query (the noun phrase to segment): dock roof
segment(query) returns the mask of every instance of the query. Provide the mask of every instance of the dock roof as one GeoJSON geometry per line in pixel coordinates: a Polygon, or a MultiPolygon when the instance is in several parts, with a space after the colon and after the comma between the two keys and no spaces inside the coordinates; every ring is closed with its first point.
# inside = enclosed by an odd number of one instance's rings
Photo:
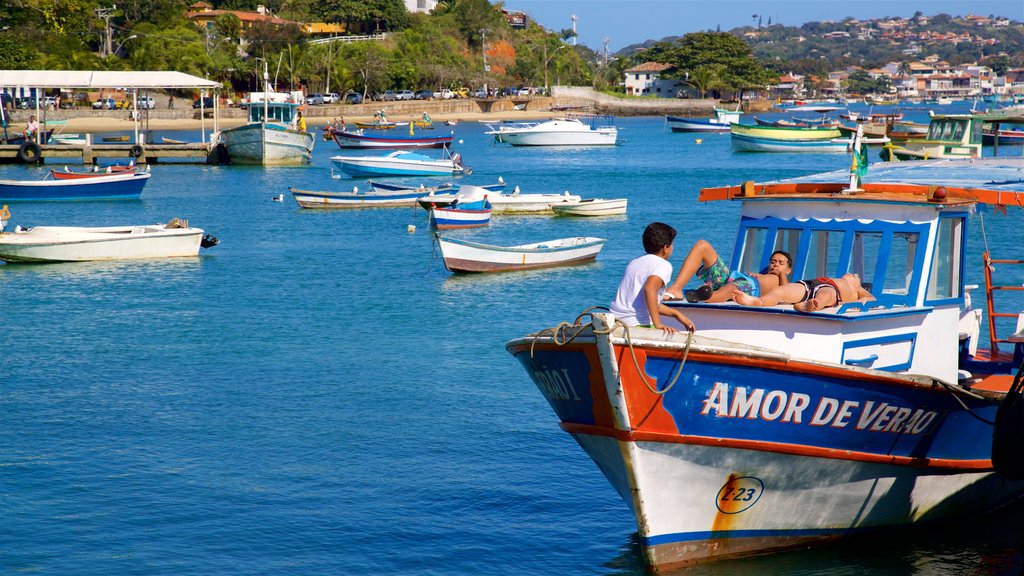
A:
{"type": "Polygon", "coordinates": [[[82,89],[120,88],[151,89],[185,88],[205,88],[218,89],[222,85],[218,82],[175,71],[73,71],[51,70],[0,70],[0,86],[9,87],[13,86],[22,87],[82,89]]]}

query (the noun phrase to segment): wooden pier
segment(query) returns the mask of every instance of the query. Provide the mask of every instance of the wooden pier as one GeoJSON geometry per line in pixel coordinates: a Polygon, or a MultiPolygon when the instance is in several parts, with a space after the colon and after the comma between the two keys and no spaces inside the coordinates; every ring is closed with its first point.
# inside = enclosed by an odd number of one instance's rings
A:
{"type": "Polygon", "coordinates": [[[151,144],[139,145],[131,143],[108,143],[81,145],[63,144],[45,144],[39,146],[38,160],[26,162],[21,153],[21,146],[12,144],[0,144],[0,163],[34,163],[57,159],[65,159],[73,161],[79,161],[83,164],[94,164],[100,159],[119,159],[134,158],[137,164],[152,164],[170,160],[187,163],[219,163],[223,161],[221,148],[203,143],[167,144],[151,144]]]}

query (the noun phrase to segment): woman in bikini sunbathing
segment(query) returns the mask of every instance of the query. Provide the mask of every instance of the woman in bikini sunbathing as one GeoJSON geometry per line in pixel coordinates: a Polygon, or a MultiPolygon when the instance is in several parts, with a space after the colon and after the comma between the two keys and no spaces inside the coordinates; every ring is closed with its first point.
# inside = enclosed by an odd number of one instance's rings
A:
{"type": "Polygon", "coordinates": [[[688,302],[724,302],[733,298],[732,294],[734,290],[756,297],[788,283],[788,277],[792,270],[792,257],[785,251],[776,251],[771,256],[767,270],[764,274],[748,273],[730,270],[711,245],[706,240],[700,240],[695,243],[681,265],[679,273],[675,280],[664,292],[663,299],[678,298],[684,294],[688,302]],[[682,288],[695,275],[706,283],[694,290],[683,292],[682,288]]]}
{"type": "Polygon", "coordinates": [[[736,289],[731,296],[737,303],[748,306],[773,306],[780,303],[794,305],[794,309],[803,312],[811,312],[853,301],[867,302],[875,299],[862,285],[858,275],[849,273],[839,278],[820,277],[812,280],[802,280],[778,287],[759,297],[750,296],[736,289]]]}

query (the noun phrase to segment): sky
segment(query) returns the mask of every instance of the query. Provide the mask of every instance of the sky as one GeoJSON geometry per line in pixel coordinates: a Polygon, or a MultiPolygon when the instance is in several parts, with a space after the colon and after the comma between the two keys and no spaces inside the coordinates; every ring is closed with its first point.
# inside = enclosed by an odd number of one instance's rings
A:
{"type": "Polygon", "coordinates": [[[942,13],[957,16],[971,14],[1003,16],[1019,22],[1024,21],[1024,0],[792,0],[784,1],[730,0],[504,0],[505,9],[524,11],[536,22],[553,32],[572,28],[571,16],[576,15],[577,42],[599,52],[604,51],[604,39],[608,38],[608,53],[613,53],[629,45],[699,31],[714,30],[720,26],[722,31],[755,24],[754,15],[761,15],[763,24],[779,22],[785,25],[798,26],[806,22],[830,20],[839,21],[849,16],[860,20],[889,17],[911,17],[917,10],[929,16],[942,13]]]}

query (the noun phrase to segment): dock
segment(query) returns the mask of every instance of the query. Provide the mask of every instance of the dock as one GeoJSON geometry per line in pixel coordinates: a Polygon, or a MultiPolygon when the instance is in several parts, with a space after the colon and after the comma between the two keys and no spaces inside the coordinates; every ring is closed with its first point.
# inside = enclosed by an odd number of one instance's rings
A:
{"type": "MultiPolygon", "coordinates": [[[[155,164],[170,160],[187,163],[220,163],[222,159],[221,149],[210,144],[198,142],[179,144],[153,144],[137,145],[133,143],[94,143],[85,145],[73,144],[44,144],[39,146],[39,162],[56,159],[63,159],[88,165],[97,163],[98,159],[134,159],[137,164],[155,164]]],[[[16,164],[25,163],[19,154],[21,146],[13,144],[0,144],[0,164],[16,164]]]]}

